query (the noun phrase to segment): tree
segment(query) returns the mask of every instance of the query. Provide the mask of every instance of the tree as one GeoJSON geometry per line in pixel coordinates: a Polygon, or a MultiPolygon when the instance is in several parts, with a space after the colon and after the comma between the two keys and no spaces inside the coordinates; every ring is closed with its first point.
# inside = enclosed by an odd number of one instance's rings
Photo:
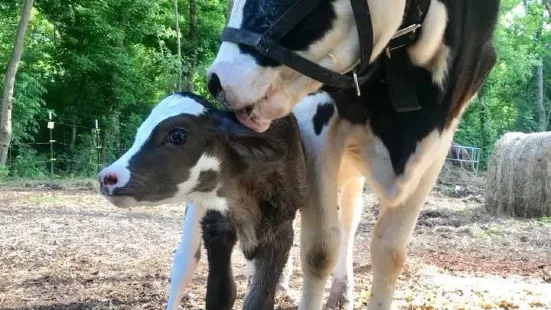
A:
{"type": "Polygon", "coordinates": [[[23,54],[25,36],[29,23],[33,6],[33,0],[25,0],[17,30],[13,51],[9,62],[8,63],[4,79],[4,85],[0,118],[0,167],[6,164],[7,158],[12,136],[12,119],[13,97],[16,76],[21,58],[23,54]]]}
{"type": "MultiPolygon", "coordinates": [[[[544,102],[544,78],[543,55],[539,62],[535,66],[534,70],[536,79],[536,93],[534,102],[535,108],[534,106],[535,113],[537,117],[538,129],[540,131],[545,131],[547,126],[547,119],[544,102]]],[[[542,33],[544,30],[545,24],[545,20],[541,19],[539,22],[540,26],[536,29],[536,33],[534,39],[536,46],[541,44],[542,37],[542,33]]],[[[528,0],[523,0],[523,6],[526,11],[534,10],[534,8],[529,6],[528,0]]],[[[543,9],[542,11],[538,2],[536,9],[538,15],[543,15],[543,9]]]]}
{"type": "Polygon", "coordinates": [[[179,21],[178,0],[174,0],[174,1],[175,23],[176,27],[177,45],[178,53],[177,52],[179,63],[179,68],[178,79],[177,90],[180,91],[182,90],[182,77],[183,73],[182,62],[181,41],[180,21],[179,21]]]}
{"type": "MultiPolygon", "coordinates": [[[[189,26],[188,39],[192,46],[196,46],[197,37],[196,4],[196,0],[189,0],[189,26]]],[[[188,71],[187,78],[188,87],[187,88],[189,92],[194,92],[194,78],[196,69],[197,57],[197,48],[192,48],[191,55],[188,67],[188,71]]]]}
{"type": "Polygon", "coordinates": [[[232,9],[234,0],[229,0],[227,1],[226,14],[226,18],[228,21],[231,14],[232,9]]]}

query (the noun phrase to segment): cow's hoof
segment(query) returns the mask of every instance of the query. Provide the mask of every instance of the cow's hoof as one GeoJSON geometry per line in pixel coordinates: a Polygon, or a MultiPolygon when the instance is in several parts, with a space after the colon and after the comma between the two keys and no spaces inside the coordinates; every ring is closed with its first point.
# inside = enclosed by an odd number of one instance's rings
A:
{"type": "Polygon", "coordinates": [[[344,280],[335,279],[333,282],[328,300],[326,305],[326,309],[331,310],[353,310],[353,291],[349,285],[348,281],[344,280]]]}

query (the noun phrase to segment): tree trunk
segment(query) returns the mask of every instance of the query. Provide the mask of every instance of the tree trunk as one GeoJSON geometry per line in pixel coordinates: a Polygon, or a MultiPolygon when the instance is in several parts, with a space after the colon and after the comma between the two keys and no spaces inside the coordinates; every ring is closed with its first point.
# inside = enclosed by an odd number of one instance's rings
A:
{"type": "Polygon", "coordinates": [[[546,113],[544,103],[544,92],[543,69],[543,64],[541,64],[536,67],[536,77],[537,83],[535,108],[536,112],[538,121],[538,131],[545,131],[547,123],[546,117],[546,113]]]}
{"type": "Polygon", "coordinates": [[[183,72],[182,63],[181,42],[181,36],[179,22],[178,1],[179,0],[174,0],[175,20],[175,24],[177,36],[177,44],[178,64],[179,64],[178,81],[177,88],[176,86],[177,91],[181,91],[182,89],[182,78],[183,72]]]}
{"type": "Polygon", "coordinates": [[[74,120],[73,124],[71,127],[71,137],[70,141],[69,146],[70,151],[74,151],[76,142],[77,130],[76,120],[74,120]]]}
{"type": "Polygon", "coordinates": [[[544,3],[546,9],[548,13],[548,16],[551,17],[551,0],[545,0],[544,3]]]}
{"type": "MultiPolygon", "coordinates": [[[[538,125],[537,131],[545,131],[547,123],[546,118],[546,113],[544,103],[544,97],[543,64],[543,59],[540,57],[541,63],[534,68],[535,72],[536,80],[536,93],[534,105],[534,111],[537,119],[538,125]]],[[[536,44],[540,44],[542,32],[544,25],[541,25],[541,28],[537,30],[535,37],[536,44]]],[[[549,7],[549,1],[545,0],[545,6],[547,10],[549,7]]],[[[526,0],[523,0],[523,6],[526,8],[528,4],[526,0]]]]}
{"type": "Polygon", "coordinates": [[[192,53],[188,69],[187,80],[188,87],[187,88],[189,92],[194,92],[194,77],[196,69],[197,57],[197,51],[196,47],[197,37],[196,7],[196,0],[189,0],[189,31],[188,38],[192,46],[192,53]]]}
{"type": "Polygon", "coordinates": [[[488,126],[486,118],[485,94],[485,86],[483,85],[479,92],[477,96],[478,97],[478,101],[480,105],[479,114],[480,129],[481,139],[482,146],[481,147],[483,154],[486,156],[489,143],[488,130],[487,126],[488,126]]]}
{"type": "Polygon", "coordinates": [[[12,111],[13,95],[15,83],[15,79],[19,65],[23,52],[25,35],[30,19],[33,6],[33,0],[25,0],[24,6],[22,10],[21,17],[17,30],[13,52],[6,69],[0,118],[0,164],[5,166],[12,135],[12,111]]]}

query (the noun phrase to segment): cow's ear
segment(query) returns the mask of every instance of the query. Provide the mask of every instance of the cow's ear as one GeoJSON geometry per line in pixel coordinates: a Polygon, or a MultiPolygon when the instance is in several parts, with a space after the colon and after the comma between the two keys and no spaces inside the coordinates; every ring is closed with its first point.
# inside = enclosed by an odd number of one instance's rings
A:
{"type": "Polygon", "coordinates": [[[283,160],[286,154],[286,150],[281,141],[265,133],[258,133],[240,124],[235,118],[216,114],[213,117],[215,121],[216,130],[222,135],[228,147],[240,157],[244,162],[277,162],[283,160]]]}

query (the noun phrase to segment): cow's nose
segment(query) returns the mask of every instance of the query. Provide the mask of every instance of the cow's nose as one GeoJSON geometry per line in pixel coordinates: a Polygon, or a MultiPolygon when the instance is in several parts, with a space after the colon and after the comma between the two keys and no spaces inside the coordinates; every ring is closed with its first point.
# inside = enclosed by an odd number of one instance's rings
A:
{"type": "Polygon", "coordinates": [[[119,178],[118,178],[117,174],[113,173],[106,173],[102,180],[104,186],[115,186],[118,182],[119,178]]]}
{"type": "Polygon", "coordinates": [[[220,79],[216,73],[213,73],[208,76],[208,86],[207,84],[208,89],[212,96],[218,99],[221,94],[223,91],[223,87],[222,87],[220,79]]]}

